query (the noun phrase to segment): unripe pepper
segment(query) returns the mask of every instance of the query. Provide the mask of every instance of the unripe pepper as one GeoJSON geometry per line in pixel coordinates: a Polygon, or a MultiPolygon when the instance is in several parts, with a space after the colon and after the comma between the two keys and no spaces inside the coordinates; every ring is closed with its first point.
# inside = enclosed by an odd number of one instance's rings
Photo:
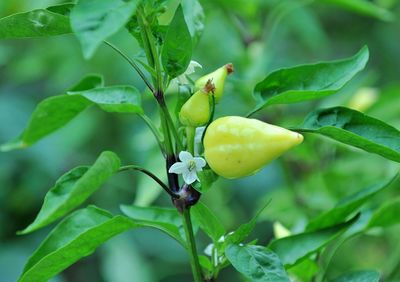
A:
{"type": "Polygon", "coordinates": [[[228,116],[216,120],[211,123],[207,129],[204,139],[205,158],[212,170],[221,176],[232,179],[247,176],[255,173],[268,163],[275,159],[291,148],[303,142],[303,135],[277,126],[268,124],[255,119],[244,118],[237,116],[228,116]]]}
{"type": "Polygon", "coordinates": [[[179,118],[182,124],[186,126],[195,127],[203,126],[209,121],[211,113],[211,108],[209,100],[209,95],[213,95],[213,92],[215,88],[213,83],[209,80],[203,88],[199,90],[188,99],[182,107],[179,114],[179,118]]]}
{"type": "Polygon", "coordinates": [[[214,93],[215,101],[217,104],[219,102],[222,96],[224,88],[226,77],[234,71],[233,65],[230,63],[219,68],[213,72],[206,75],[198,79],[195,83],[195,91],[204,88],[208,81],[211,81],[215,85],[215,89],[214,93]]]}

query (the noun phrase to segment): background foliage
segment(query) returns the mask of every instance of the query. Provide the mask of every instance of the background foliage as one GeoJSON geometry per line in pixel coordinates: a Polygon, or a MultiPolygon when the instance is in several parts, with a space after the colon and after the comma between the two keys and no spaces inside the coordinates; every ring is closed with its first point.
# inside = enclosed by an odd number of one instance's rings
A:
{"type": "MultiPolygon", "coordinates": [[[[258,113],[257,117],[268,122],[284,126],[294,126],[300,124],[306,114],[317,107],[347,105],[352,96],[366,87],[373,87],[380,97],[366,113],[400,128],[399,93],[400,89],[398,39],[400,28],[400,4],[394,0],[358,1],[287,1],[203,0],[202,5],[205,13],[204,30],[192,57],[204,66],[196,75],[204,74],[228,62],[232,62],[237,70],[227,83],[226,92],[217,112],[221,116],[229,114],[243,115],[254,106],[252,87],[270,72],[278,68],[317,61],[349,57],[366,44],[370,50],[370,60],[366,69],[335,95],[317,101],[271,107],[258,113]]],[[[15,281],[21,271],[26,260],[50,229],[46,228],[22,238],[14,234],[32,222],[42,203],[45,194],[57,178],[72,167],[82,164],[92,164],[102,150],[111,150],[117,153],[124,163],[140,163],[162,176],[164,172],[164,166],[156,144],[139,118],[129,115],[108,114],[92,107],[61,130],[26,150],[0,154],[0,281],[15,281]]],[[[256,175],[238,180],[219,180],[203,199],[218,216],[228,231],[249,220],[271,198],[271,203],[260,215],[260,221],[251,237],[259,238],[258,245],[266,245],[273,237],[272,224],[279,221],[294,233],[304,228],[306,222],[332,207],[342,198],[393,174],[398,165],[383,158],[341,145],[322,137],[306,134],[307,142],[268,166],[256,175]]],[[[0,144],[20,134],[37,103],[44,98],[62,93],[87,73],[103,73],[107,85],[132,84],[143,90],[144,86],[136,74],[108,46],[101,46],[90,61],[83,58],[79,43],[75,37],[67,35],[58,37],[24,40],[0,41],[0,144]]],[[[191,276],[186,253],[175,241],[154,230],[142,229],[128,232],[109,241],[93,255],[80,261],[53,280],[58,281],[110,281],[115,282],[134,281],[188,281],[191,276]]],[[[398,236],[400,229],[389,220],[389,228],[375,228],[344,243],[339,248],[328,265],[327,278],[333,278],[348,270],[379,269],[389,281],[399,279],[400,247],[398,236]]],[[[170,206],[170,201],[152,181],[141,175],[127,173],[111,178],[89,201],[118,214],[120,203],[146,206],[152,203],[163,206],[170,206]]],[[[4,0],[0,2],[0,18],[13,13],[56,4],[63,1],[4,0]]],[[[378,208],[399,195],[398,182],[373,197],[362,209],[366,212],[378,208]]],[[[132,56],[144,56],[139,52],[138,43],[124,30],[110,38],[132,56]]],[[[221,274],[220,281],[237,281],[241,279],[232,270],[226,269],[221,274]]],[[[155,107],[152,96],[143,97],[145,108],[149,111],[155,107]]],[[[204,249],[209,241],[200,233],[199,249],[204,249]]],[[[176,7],[178,1],[166,1],[167,7],[176,7]]]]}

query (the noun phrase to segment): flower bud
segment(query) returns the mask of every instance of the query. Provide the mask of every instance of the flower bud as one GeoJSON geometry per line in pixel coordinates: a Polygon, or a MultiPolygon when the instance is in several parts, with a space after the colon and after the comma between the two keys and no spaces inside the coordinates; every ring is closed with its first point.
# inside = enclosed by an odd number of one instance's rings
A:
{"type": "Polygon", "coordinates": [[[208,81],[205,86],[190,97],[185,103],[182,107],[179,114],[179,118],[182,124],[186,126],[195,127],[203,126],[209,121],[211,113],[211,108],[209,100],[209,95],[212,95],[212,91],[215,89],[213,83],[210,81],[208,81]]]}
{"type": "Polygon", "coordinates": [[[216,103],[218,103],[222,97],[226,77],[234,71],[233,65],[230,63],[219,68],[213,72],[206,75],[198,79],[195,83],[195,90],[201,89],[204,88],[208,81],[210,81],[215,85],[215,89],[214,94],[216,103]]]}
{"type": "Polygon", "coordinates": [[[267,164],[291,148],[303,142],[303,135],[277,126],[268,124],[255,119],[246,118],[235,116],[228,116],[216,120],[211,123],[207,129],[204,139],[205,158],[212,170],[221,176],[232,179],[247,176],[255,173],[267,164]]]}

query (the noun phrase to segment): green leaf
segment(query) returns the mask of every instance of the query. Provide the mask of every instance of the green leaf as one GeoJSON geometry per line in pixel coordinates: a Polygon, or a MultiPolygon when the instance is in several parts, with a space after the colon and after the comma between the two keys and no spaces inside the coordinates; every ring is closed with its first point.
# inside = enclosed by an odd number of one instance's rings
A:
{"type": "Polygon", "coordinates": [[[163,47],[161,56],[164,69],[171,78],[174,78],[181,74],[186,70],[189,64],[192,54],[192,43],[191,36],[184,18],[183,10],[181,5],[179,5],[172,20],[170,24],[166,35],[165,42],[163,47]]]}
{"type": "Polygon", "coordinates": [[[198,224],[203,231],[216,243],[226,232],[224,226],[211,210],[205,205],[201,202],[199,202],[191,208],[191,215],[194,222],[198,224]]]}
{"type": "Polygon", "coordinates": [[[74,3],[63,3],[65,4],[61,4],[52,6],[46,8],[46,10],[59,14],[69,17],[72,9],[75,5],[74,3]]]}
{"type": "Polygon", "coordinates": [[[205,18],[203,9],[199,1],[197,0],[186,0],[181,2],[186,22],[190,33],[192,38],[193,46],[195,46],[199,40],[203,32],[204,28],[204,18],[205,18]]]}
{"type": "Polygon", "coordinates": [[[112,237],[137,226],[132,220],[122,216],[117,216],[113,217],[111,214],[104,210],[99,209],[93,206],[79,210],[70,215],[57,225],[54,229],[41,244],[29,259],[18,281],[23,282],[33,281],[38,282],[45,282],[83,257],[88,256],[94,252],[96,248],[112,237]]]}
{"type": "Polygon", "coordinates": [[[337,278],[332,281],[333,282],[379,282],[380,277],[380,273],[374,270],[366,270],[362,271],[356,271],[344,274],[337,278]]]}
{"type": "Polygon", "coordinates": [[[368,152],[377,154],[394,161],[400,162],[400,131],[384,122],[354,110],[343,107],[335,107],[331,108],[317,110],[309,114],[301,125],[296,130],[324,135],[337,141],[359,148],[368,152]]]}
{"type": "Polygon", "coordinates": [[[92,57],[96,50],[103,41],[121,29],[129,20],[136,8],[137,2],[136,0],[104,0],[100,1],[94,0],[79,0],[78,2],[71,12],[71,25],[74,32],[78,38],[82,46],[85,59],[92,57]]]}
{"type": "Polygon", "coordinates": [[[388,227],[400,223],[400,216],[399,218],[400,210],[400,198],[397,198],[397,199],[387,202],[381,207],[373,213],[373,214],[368,224],[367,228],[378,227],[388,227]]]}
{"type": "Polygon", "coordinates": [[[78,167],[73,169],[62,176],[50,190],[45,197],[43,205],[38,215],[32,224],[18,234],[26,234],[48,225],[66,214],[81,204],[105,182],[111,176],[120,168],[120,160],[114,153],[106,151],[102,153],[91,167],[78,167]]]}
{"type": "Polygon", "coordinates": [[[202,268],[202,269],[208,273],[212,273],[213,269],[213,266],[210,260],[207,256],[201,255],[198,256],[199,260],[199,263],[202,268]]]}
{"type": "Polygon", "coordinates": [[[200,181],[195,183],[194,186],[195,189],[202,193],[204,193],[211,189],[211,188],[213,184],[218,178],[219,177],[212,169],[208,168],[203,168],[203,170],[199,172],[198,171],[198,176],[200,180],[200,181]]]}
{"type": "Polygon", "coordinates": [[[347,222],[339,224],[335,226],[310,232],[306,232],[286,237],[272,241],[268,246],[273,251],[278,255],[285,267],[290,267],[295,265],[322,248],[342,234],[349,227],[358,219],[358,215],[347,222]]]}
{"type": "Polygon", "coordinates": [[[385,21],[391,21],[395,19],[394,14],[387,10],[377,5],[370,1],[362,0],[320,0],[321,2],[325,2],[359,14],[364,15],[385,21]]]}
{"type": "Polygon", "coordinates": [[[344,198],[332,209],[320,215],[314,219],[309,222],[306,229],[309,231],[331,226],[344,221],[353,213],[357,211],[361,206],[378,193],[387,187],[394,182],[398,175],[366,188],[362,190],[348,196],[344,198]]]}
{"type": "Polygon", "coordinates": [[[95,88],[104,87],[104,79],[102,75],[94,74],[90,74],[86,76],[80,81],[70,88],[67,92],[74,92],[83,91],[95,88]]]}
{"type": "MultiPolygon", "coordinates": [[[[67,95],[61,95],[59,96],[50,97],[40,102],[34,111],[27,126],[22,134],[14,140],[0,146],[0,151],[8,151],[27,147],[35,143],[44,137],[52,133],[65,125],[92,104],[91,102],[84,98],[79,96],[71,97],[67,95]]],[[[86,90],[95,87],[103,86],[103,79],[101,75],[92,74],[85,77],[70,89],[75,91],[82,90],[86,90]]]]}
{"type": "Polygon", "coordinates": [[[279,282],[283,281],[286,282],[290,281],[286,273],[284,268],[277,255],[267,248],[262,246],[246,245],[241,246],[239,245],[232,244],[227,247],[225,253],[226,257],[232,264],[235,269],[236,269],[246,277],[252,281],[270,281],[279,282]]]}
{"type": "Polygon", "coordinates": [[[56,6],[50,7],[46,9],[37,9],[32,11],[10,15],[4,18],[0,19],[0,39],[26,38],[51,36],[67,34],[72,32],[67,14],[72,5],[70,4],[64,4],[56,6]]]}
{"type": "Polygon", "coordinates": [[[256,99],[259,101],[258,106],[251,112],[253,113],[268,105],[281,104],[287,104],[300,102],[309,100],[318,99],[333,94],[339,90],[359,72],[364,69],[369,57],[369,52],[367,47],[365,46],[354,56],[346,59],[299,66],[277,70],[268,75],[265,79],[257,84],[254,91],[256,99]]]}
{"type": "Polygon", "coordinates": [[[25,148],[31,145],[65,125],[92,104],[90,101],[81,96],[59,95],[61,96],[56,96],[50,97],[40,102],[34,111],[27,126],[21,135],[15,140],[0,146],[0,151],[7,151],[25,148]]]}
{"type": "Polygon", "coordinates": [[[272,201],[268,201],[257,213],[248,223],[243,224],[236,230],[232,233],[227,235],[224,241],[228,244],[239,244],[249,236],[253,230],[257,222],[259,216],[270,203],[272,201]]]}
{"type": "Polygon", "coordinates": [[[180,231],[182,224],[182,220],[179,214],[176,209],[171,209],[156,207],[145,207],[135,206],[121,205],[121,210],[124,214],[133,219],[142,226],[154,228],[159,230],[169,235],[183,246],[186,246],[186,242],[181,235],[180,231]]]}
{"type": "Polygon", "coordinates": [[[92,88],[101,86],[103,83],[102,77],[95,75],[89,75],[72,87],[68,95],[61,95],[48,98],[39,103],[32,115],[27,126],[21,135],[14,140],[0,146],[0,151],[7,151],[24,148],[34,144],[43,138],[64,126],[90,106],[95,104],[103,110],[107,112],[128,113],[135,113],[140,114],[144,112],[141,106],[141,97],[139,92],[136,88],[129,86],[117,86],[98,88],[92,88]]]}
{"type": "Polygon", "coordinates": [[[135,88],[131,86],[111,86],[113,87],[95,88],[84,91],[76,91],[78,92],[71,91],[67,94],[74,96],[79,95],[96,104],[102,109],[107,112],[130,113],[143,113],[143,110],[141,106],[141,96],[139,91],[135,88]]]}
{"type": "MultiPolygon", "coordinates": [[[[313,277],[317,274],[319,270],[319,266],[318,265],[314,260],[310,259],[306,259],[304,260],[303,260],[299,263],[289,269],[288,271],[291,276],[293,275],[298,278],[302,281],[312,281],[313,277]]],[[[297,281],[299,280],[294,280],[297,281]]]]}

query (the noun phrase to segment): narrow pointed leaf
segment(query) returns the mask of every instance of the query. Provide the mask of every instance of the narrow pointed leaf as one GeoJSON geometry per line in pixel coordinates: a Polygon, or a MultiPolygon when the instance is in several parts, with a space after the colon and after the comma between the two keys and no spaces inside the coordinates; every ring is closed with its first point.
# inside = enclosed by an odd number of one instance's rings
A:
{"type": "Polygon", "coordinates": [[[223,225],[213,212],[206,206],[201,202],[199,202],[191,208],[191,214],[193,221],[197,223],[202,230],[216,243],[225,233],[225,229],[223,225]]]}
{"type": "Polygon", "coordinates": [[[241,273],[247,278],[255,282],[260,281],[288,282],[290,281],[284,268],[277,255],[269,249],[262,246],[250,245],[243,245],[243,246],[232,244],[226,248],[225,254],[228,260],[232,263],[233,267],[241,273]]]}
{"type": "Polygon", "coordinates": [[[46,194],[43,205],[39,213],[34,222],[21,232],[19,234],[24,234],[29,233],[45,226],[53,222],[66,214],[81,204],[93,193],[111,176],[120,168],[120,160],[113,152],[103,152],[91,167],[78,167],[65,174],[58,180],[53,188],[46,194]]]}
{"type": "Polygon", "coordinates": [[[73,92],[84,91],[96,88],[104,87],[104,79],[102,75],[96,74],[91,74],[87,75],[73,86],[69,88],[68,92],[73,92]]]}
{"type": "Polygon", "coordinates": [[[141,104],[141,97],[139,92],[135,87],[128,86],[99,87],[103,85],[102,78],[96,75],[90,75],[71,88],[67,95],[61,95],[48,98],[39,103],[32,115],[25,130],[18,138],[0,146],[0,151],[7,151],[24,148],[32,145],[48,135],[63,127],[83,111],[92,105],[96,105],[106,112],[129,113],[144,113],[141,104]]]}
{"type": "Polygon", "coordinates": [[[335,226],[310,232],[301,233],[272,241],[268,246],[273,251],[278,255],[285,267],[290,267],[295,265],[325,246],[344,232],[355,222],[358,216],[357,216],[347,222],[339,224],[335,226]]]}
{"type": "Polygon", "coordinates": [[[368,224],[367,228],[378,227],[388,227],[393,225],[400,224],[400,216],[399,218],[400,210],[400,198],[391,201],[389,201],[382,205],[378,210],[374,211],[374,212],[368,224]]]}
{"type": "Polygon", "coordinates": [[[331,281],[334,282],[379,282],[380,278],[380,274],[378,271],[372,270],[366,270],[362,271],[356,271],[344,274],[337,278],[331,281]]]}
{"type": "Polygon", "coordinates": [[[395,19],[394,14],[387,10],[377,5],[370,1],[366,0],[320,0],[321,2],[325,2],[340,7],[349,11],[375,18],[381,20],[386,21],[390,21],[395,19]]]}
{"type": "Polygon", "coordinates": [[[185,239],[181,235],[180,231],[182,224],[182,220],[179,214],[176,209],[171,209],[156,207],[145,207],[122,205],[121,210],[124,214],[133,219],[134,221],[142,226],[154,228],[166,233],[182,245],[186,247],[185,239]]]}
{"type": "Polygon", "coordinates": [[[257,84],[254,90],[255,96],[258,101],[258,106],[251,112],[253,113],[268,105],[281,104],[287,104],[322,98],[335,93],[339,90],[359,72],[364,69],[369,57],[369,52],[367,47],[363,47],[357,54],[349,58],[341,60],[324,62],[306,65],[302,65],[290,68],[286,68],[275,71],[270,74],[262,81],[257,84]]]}
{"type": "Polygon", "coordinates": [[[183,73],[187,68],[190,62],[192,54],[192,43],[191,36],[189,31],[184,17],[183,10],[181,5],[179,5],[176,11],[173,19],[169,26],[165,39],[165,43],[163,47],[161,56],[164,69],[172,79],[183,73]]]}
{"type": "Polygon", "coordinates": [[[121,216],[114,216],[104,210],[92,206],[76,211],[60,222],[40,245],[29,259],[18,281],[21,282],[45,282],[65,269],[77,261],[81,258],[88,256],[94,252],[96,248],[112,237],[137,226],[131,219],[121,216]]]}
{"type": "Polygon", "coordinates": [[[134,14],[138,0],[104,0],[100,1],[94,0],[79,0],[71,12],[71,25],[74,32],[78,38],[82,46],[84,55],[87,59],[91,57],[102,42],[125,26],[129,19],[134,14]]]}
{"type": "Polygon", "coordinates": [[[394,182],[398,175],[384,181],[380,182],[348,196],[344,198],[332,209],[320,215],[314,219],[309,222],[306,229],[310,231],[327,227],[332,226],[338,223],[345,221],[349,216],[357,211],[364,204],[374,196],[394,182]]]}
{"type": "Polygon", "coordinates": [[[72,96],[78,95],[84,97],[88,100],[98,105],[102,109],[107,112],[132,113],[142,113],[143,111],[141,107],[141,97],[139,92],[136,88],[129,86],[110,86],[112,87],[95,88],[83,91],[71,91],[67,93],[72,96]]]}
{"type": "Polygon", "coordinates": [[[4,18],[0,19],[0,39],[28,38],[37,37],[42,37],[59,35],[71,33],[72,31],[70,26],[68,14],[70,9],[72,8],[72,4],[61,4],[63,5],[54,6],[43,9],[38,9],[30,11],[11,15],[4,18]]]}
{"type": "Polygon", "coordinates": [[[0,146],[0,151],[6,151],[25,148],[32,145],[43,138],[64,126],[92,104],[90,101],[81,96],[60,95],[47,98],[39,103],[33,113],[29,121],[27,126],[21,135],[15,140],[9,143],[0,146]]]}
{"type": "Polygon", "coordinates": [[[252,219],[247,223],[243,224],[237,229],[232,233],[227,235],[225,239],[226,243],[231,244],[237,244],[242,243],[243,239],[244,240],[250,235],[254,228],[260,215],[269,204],[270,202],[269,200],[268,203],[262,207],[252,219]]]}
{"type": "MultiPolygon", "coordinates": [[[[93,103],[80,96],[70,97],[67,95],[56,96],[50,97],[40,102],[32,114],[27,126],[21,135],[15,139],[7,143],[0,146],[0,151],[8,151],[16,149],[21,149],[29,146],[64,126],[93,103]]],[[[92,74],[85,77],[70,89],[73,90],[87,90],[96,87],[104,86],[103,78],[98,75],[92,74]]]]}
{"type": "Polygon", "coordinates": [[[302,125],[296,129],[300,131],[314,133],[323,135],[348,145],[356,147],[368,152],[377,154],[394,161],[400,162],[400,131],[382,121],[354,110],[343,107],[333,107],[314,111],[307,116],[302,125]]]}

